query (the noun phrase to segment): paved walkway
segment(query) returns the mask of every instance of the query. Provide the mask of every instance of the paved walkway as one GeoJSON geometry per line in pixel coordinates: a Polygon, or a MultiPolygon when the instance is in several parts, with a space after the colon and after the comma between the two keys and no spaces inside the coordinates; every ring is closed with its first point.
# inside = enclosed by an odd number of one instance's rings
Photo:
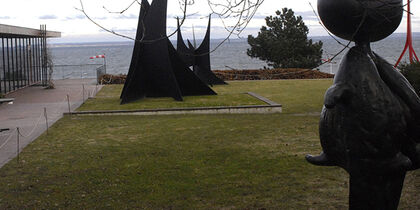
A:
{"type": "Polygon", "coordinates": [[[19,128],[21,134],[19,140],[19,151],[46,131],[47,126],[43,108],[46,108],[49,127],[64,115],[62,114],[69,111],[67,99],[67,95],[69,95],[71,112],[81,105],[84,99],[85,101],[89,96],[93,96],[101,87],[95,85],[95,81],[91,79],[67,79],[54,81],[55,89],[45,89],[42,87],[36,86],[25,88],[9,94],[5,97],[15,99],[13,104],[4,103],[0,105],[0,130],[5,129],[10,129],[0,133],[0,168],[17,155],[17,128],[19,128]],[[83,93],[84,86],[84,95],[83,93]]]}

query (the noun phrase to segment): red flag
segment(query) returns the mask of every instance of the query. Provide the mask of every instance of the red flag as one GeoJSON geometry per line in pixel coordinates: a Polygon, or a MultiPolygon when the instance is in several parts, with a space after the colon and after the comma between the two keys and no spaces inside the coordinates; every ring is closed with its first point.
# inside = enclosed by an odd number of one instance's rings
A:
{"type": "Polygon", "coordinates": [[[95,55],[97,56],[90,57],[90,59],[101,58],[105,58],[105,55],[95,55]]]}

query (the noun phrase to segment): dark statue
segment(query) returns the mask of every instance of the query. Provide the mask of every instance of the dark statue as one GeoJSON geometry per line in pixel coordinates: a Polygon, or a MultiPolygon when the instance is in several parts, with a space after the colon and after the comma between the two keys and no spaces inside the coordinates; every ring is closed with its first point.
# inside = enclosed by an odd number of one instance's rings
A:
{"type": "MultiPolygon", "coordinates": [[[[128,86],[128,84],[132,77],[133,72],[135,71],[137,62],[136,61],[139,56],[140,46],[136,41],[133,50],[132,56],[128,73],[126,79],[120,98],[124,95],[126,90],[128,86]]],[[[145,15],[150,6],[149,2],[145,0],[142,0],[139,17],[135,40],[140,40],[142,39],[143,35],[144,32],[143,27],[144,22],[141,20],[144,20],[145,15]]]]}
{"type": "Polygon", "coordinates": [[[355,46],[351,48],[342,60],[334,79],[334,84],[326,92],[319,126],[320,138],[323,151],[319,156],[307,155],[306,160],[313,164],[323,166],[340,166],[350,174],[349,209],[397,209],[406,172],[420,168],[420,100],[409,82],[390,64],[370,49],[370,42],[378,41],[390,35],[400,24],[403,12],[402,0],[318,0],[318,11],[322,21],[329,31],[342,38],[355,42],[355,46]]]}
{"type": "Polygon", "coordinates": [[[188,67],[193,66],[194,62],[193,60],[194,58],[194,48],[187,47],[184,42],[183,35],[182,37],[181,29],[179,21],[179,19],[177,19],[177,30],[178,28],[177,35],[177,49],[176,49],[181,58],[188,67]]]}
{"type": "Polygon", "coordinates": [[[121,104],[123,104],[146,97],[172,97],[176,100],[181,101],[183,100],[182,96],[203,95],[216,95],[216,93],[197,77],[182,60],[169,40],[166,35],[167,0],[154,0],[150,6],[147,0],[142,0],[137,31],[135,44],[129,71],[127,77],[121,96],[121,104]]]}
{"type": "Polygon", "coordinates": [[[209,85],[218,85],[227,84],[223,80],[219,78],[212,72],[210,62],[210,29],[211,17],[210,15],[207,29],[206,34],[201,44],[197,49],[188,41],[189,46],[187,47],[184,42],[181,32],[179,22],[178,23],[177,46],[177,51],[186,64],[193,67],[193,72],[204,82],[209,85]]]}

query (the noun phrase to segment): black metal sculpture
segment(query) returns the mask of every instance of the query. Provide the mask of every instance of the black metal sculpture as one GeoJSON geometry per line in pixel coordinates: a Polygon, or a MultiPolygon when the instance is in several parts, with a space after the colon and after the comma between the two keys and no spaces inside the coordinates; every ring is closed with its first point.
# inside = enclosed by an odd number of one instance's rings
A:
{"type": "Polygon", "coordinates": [[[143,0],[139,18],[139,22],[136,37],[136,41],[133,52],[133,57],[131,62],[129,72],[121,96],[121,104],[127,103],[132,101],[146,97],[172,97],[176,100],[181,101],[183,100],[182,96],[197,95],[216,95],[216,93],[198,78],[179,57],[173,47],[166,35],[166,22],[167,0],[154,0],[149,7],[147,0],[143,0]]]}
{"type": "Polygon", "coordinates": [[[133,51],[129,69],[126,79],[120,98],[122,98],[128,86],[129,81],[131,81],[132,75],[136,68],[137,70],[137,62],[136,62],[139,56],[140,48],[140,43],[137,43],[139,39],[140,41],[144,35],[143,32],[144,34],[143,26],[144,28],[144,23],[143,21],[146,13],[150,7],[150,3],[146,0],[142,0],[141,5],[139,16],[139,19],[137,29],[133,51]]]}
{"type": "Polygon", "coordinates": [[[206,34],[201,44],[197,49],[188,41],[189,47],[186,46],[182,37],[180,27],[178,22],[177,50],[177,51],[186,64],[193,67],[193,71],[201,80],[210,85],[218,85],[227,84],[223,80],[219,78],[211,71],[210,58],[210,33],[211,17],[210,15],[207,29],[206,34]]]}
{"type": "Polygon", "coordinates": [[[403,6],[401,0],[318,0],[318,11],[322,21],[328,30],[340,37],[356,43],[344,57],[334,79],[334,84],[326,92],[323,109],[321,115],[319,131],[323,152],[317,157],[309,155],[305,158],[312,164],[324,166],[338,166],[344,168],[350,175],[349,209],[397,209],[406,172],[420,168],[420,104],[420,100],[407,80],[390,64],[370,50],[370,42],[380,40],[390,35],[398,26],[402,18],[403,6]]]}
{"type": "Polygon", "coordinates": [[[179,19],[177,19],[177,24],[178,28],[177,35],[177,49],[176,49],[179,55],[184,62],[188,67],[190,67],[194,65],[194,48],[187,47],[184,42],[180,27],[179,19]]]}

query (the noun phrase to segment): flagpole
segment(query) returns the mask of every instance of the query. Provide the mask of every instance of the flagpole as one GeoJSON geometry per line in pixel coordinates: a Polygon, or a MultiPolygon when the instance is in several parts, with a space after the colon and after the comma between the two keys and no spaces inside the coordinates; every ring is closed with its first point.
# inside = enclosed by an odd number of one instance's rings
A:
{"type": "Polygon", "coordinates": [[[105,53],[103,53],[104,57],[103,55],[104,63],[104,72],[106,75],[106,57],[105,53]]]}

